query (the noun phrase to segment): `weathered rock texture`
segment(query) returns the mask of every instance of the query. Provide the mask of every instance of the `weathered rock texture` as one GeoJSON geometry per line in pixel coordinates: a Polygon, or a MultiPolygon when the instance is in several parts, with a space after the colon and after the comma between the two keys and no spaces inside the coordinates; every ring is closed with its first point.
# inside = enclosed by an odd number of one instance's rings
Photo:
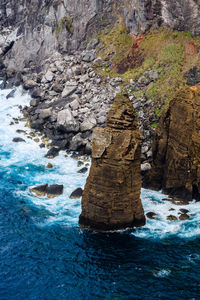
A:
{"type": "Polygon", "coordinates": [[[20,71],[28,64],[33,63],[40,65],[41,61],[56,51],[67,52],[72,52],[85,46],[86,42],[88,38],[94,36],[108,25],[113,24],[116,20],[123,19],[128,30],[133,34],[143,33],[150,28],[164,25],[178,30],[189,31],[195,34],[199,34],[200,28],[200,0],[121,0],[117,1],[113,0],[47,0],[43,1],[39,0],[20,0],[16,2],[15,0],[8,0],[6,1],[0,1],[0,29],[2,28],[0,39],[0,54],[8,54],[6,65],[10,68],[20,71]],[[10,35],[6,32],[5,28],[9,29],[10,35]]]}
{"type": "Polygon", "coordinates": [[[118,94],[107,116],[107,127],[103,128],[95,128],[93,132],[92,163],[89,176],[86,183],[82,198],[82,212],[79,219],[80,225],[98,230],[111,230],[120,229],[128,227],[141,226],[145,224],[145,218],[143,209],[140,198],[141,181],[140,168],[141,142],[141,137],[137,126],[137,122],[131,102],[126,94],[118,94]]]}
{"type": "Polygon", "coordinates": [[[157,189],[162,189],[171,195],[180,197],[186,200],[190,200],[194,198],[200,200],[200,157],[199,153],[200,145],[200,87],[190,87],[182,89],[176,96],[175,99],[171,101],[168,107],[162,114],[156,133],[153,145],[153,166],[147,175],[145,181],[145,185],[157,189]]]}

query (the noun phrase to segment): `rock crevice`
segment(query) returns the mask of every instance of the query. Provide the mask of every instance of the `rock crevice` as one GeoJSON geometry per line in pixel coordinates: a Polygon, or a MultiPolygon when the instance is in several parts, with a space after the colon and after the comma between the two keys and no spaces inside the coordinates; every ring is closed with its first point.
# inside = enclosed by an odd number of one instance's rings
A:
{"type": "Polygon", "coordinates": [[[155,136],[153,144],[153,165],[151,170],[147,174],[145,180],[145,186],[157,189],[161,189],[173,196],[180,197],[188,201],[194,198],[198,200],[200,199],[200,159],[199,155],[200,143],[199,133],[200,127],[200,116],[199,112],[200,102],[200,90],[198,86],[182,89],[170,103],[162,115],[155,136]]]}

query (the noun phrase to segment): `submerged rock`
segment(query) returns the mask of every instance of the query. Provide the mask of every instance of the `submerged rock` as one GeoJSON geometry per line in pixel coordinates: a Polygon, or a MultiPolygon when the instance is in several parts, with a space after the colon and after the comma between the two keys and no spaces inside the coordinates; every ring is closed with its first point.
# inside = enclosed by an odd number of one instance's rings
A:
{"type": "Polygon", "coordinates": [[[128,227],[141,226],[145,224],[145,217],[140,197],[141,181],[140,166],[141,144],[141,136],[137,126],[137,122],[133,107],[126,93],[117,95],[109,113],[107,119],[107,127],[103,128],[95,128],[93,132],[92,159],[92,164],[82,197],[82,212],[79,218],[79,225],[101,231],[123,229],[128,227]]]}
{"type": "Polygon", "coordinates": [[[200,144],[200,120],[199,116],[200,98],[200,87],[189,87],[181,90],[169,104],[161,116],[160,122],[155,135],[153,146],[153,164],[152,168],[148,173],[145,179],[145,186],[157,189],[162,189],[169,194],[178,198],[179,201],[183,202],[192,200],[194,198],[198,200],[200,199],[200,158],[199,154],[200,144]]]}

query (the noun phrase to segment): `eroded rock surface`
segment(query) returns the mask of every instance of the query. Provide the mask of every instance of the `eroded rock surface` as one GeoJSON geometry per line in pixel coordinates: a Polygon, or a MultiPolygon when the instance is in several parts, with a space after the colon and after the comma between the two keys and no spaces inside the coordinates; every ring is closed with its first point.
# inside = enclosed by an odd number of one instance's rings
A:
{"type": "Polygon", "coordinates": [[[105,231],[108,230],[122,229],[128,227],[141,226],[145,224],[145,218],[143,209],[140,198],[141,181],[140,166],[141,142],[141,138],[132,104],[126,94],[118,94],[107,116],[107,125],[104,129],[98,127],[93,130],[92,163],[89,176],[86,183],[82,198],[82,212],[79,219],[80,225],[88,228],[105,231]]]}
{"type": "Polygon", "coordinates": [[[200,145],[200,88],[195,86],[182,89],[170,103],[168,107],[162,114],[156,133],[153,145],[153,165],[147,176],[146,175],[145,186],[157,189],[162,189],[168,193],[181,199],[189,201],[194,198],[198,200],[200,199],[200,157],[199,153],[200,145]]]}

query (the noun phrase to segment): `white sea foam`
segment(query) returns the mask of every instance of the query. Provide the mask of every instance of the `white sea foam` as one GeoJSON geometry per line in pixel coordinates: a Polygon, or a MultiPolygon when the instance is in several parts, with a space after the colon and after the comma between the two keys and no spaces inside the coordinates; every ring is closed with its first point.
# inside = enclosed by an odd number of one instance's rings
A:
{"type": "Polygon", "coordinates": [[[165,278],[169,276],[171,272],[170,270],[166,269],[160,269],[162,270],[154,271],[153,274],[154,276],[160,278],[165,278]]]}
{"type": "MultiPolygon", "coordinates": [[[[13,166],[17,168],[21,168],[21,177],[27,183],[31,185],[48,183],[52,184],[56,183],[64,185],[64,192],[61,196],[51,199],[44,197],[39,198],[33,195],[28,188],[24,191],[16,190],[16,195],[23,198],[29,206],[34,206],[36,209],[48,211],[50,216],[38,225],[42,226],[51,225],[57,223],[61,223],[67,226],[78,226],[78,217],[81,211],[80,204],[80,199],[69,199],[71,193],[75,188],[84,186],[88,173],[84,174],[77,173],[78,169],[76,161],[69,157],[65,157],[66,152],[62,151],[59,156],[51,160],[44,157],[48,149],[41,149],[37,143],[30,139],[25,135],[16,133],[16,129],[22,129],[30,132],[29,128],[25,127],[25,122],[19,122],[19,124],[9,125],[13,118],[22,117],[19,109],[19,105],[28,105],[30,101],[28,94],[22,94],[22,89],[17,87],[14,98],[5,99],[11,90],[0,90],[0,116],[1,120],[0,127],[0,149],[10,153],[9,157],[2,155],[0,161],[0,166],[6,168],[8,173],[12,171],[13,166]],[[11,141],[15,137],[22,137],[27,143],[15,143],[11,141]],[[50,161],[54,165],[53,169],[49,169],[45,168],[46,164],[50,161]]],[[[142,189],[141,196],[145,212],[152,212],[156,213],[158,217],[154,220],[147,219],[147,223],[144,227],[136,229],[132,234],[138,237],[145,238],[164,238],[170,236],[189,237],[187,238],[195,237],[200,235],[200,227],[199,223],[200,217],[200,204],[195,201],[186,206],[178,206],[168,201],[163,201],[167,196],[159,192],[142,189]],[[167,221],[167,216],[172,214],[178,217],[180,208],[185,208],[189,210],[189,214],[192,215],[190,219],[185,221],[167,221]],[[168,211],[173,207],[174,211],[168,211]]]]}

